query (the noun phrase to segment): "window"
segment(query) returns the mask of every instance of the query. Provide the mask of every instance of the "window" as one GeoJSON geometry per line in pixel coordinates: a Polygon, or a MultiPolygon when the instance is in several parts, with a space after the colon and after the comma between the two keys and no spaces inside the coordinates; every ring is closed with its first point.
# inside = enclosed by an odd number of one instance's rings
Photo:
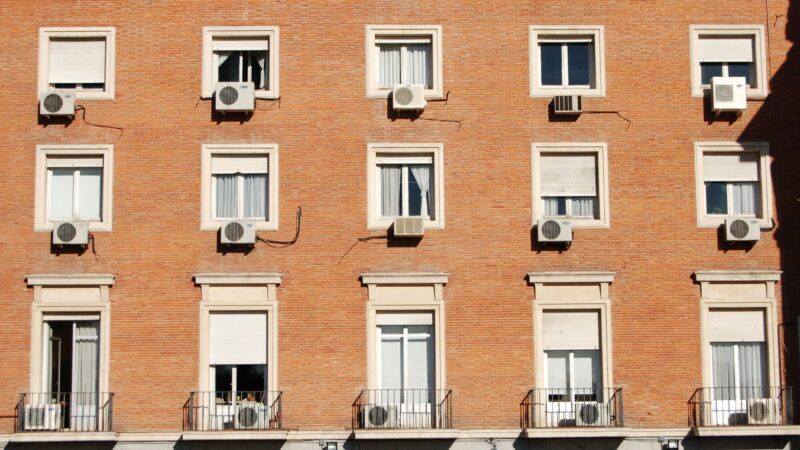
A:
{"type": "Polygon", "coordinates": [[[709,143],[697,143],[696,150],[698,205],[698,221],[700,226],[718,226],[727,217],[754,217],[762,219],[763,226],[769,226],[770,222],[769,188],[768,149],[767,144],[709,143]]]}
{"type": "Polygon", "coordinates": [[[432,313],[409,313],[377,313],[377,329],[378,354],[376,358],[379,365],[378,389],[382,392],[382,397],[390,402],[403,403],[430,403],[434,394],[435,384],[435,363],[433,317],[432,313]]]}
{"type": "Polygon", "coordinates": [[[609,222],[608,216],[607,165],[605,144],[534,144],[533,151],[534,222],[550,218],[570,218],[575,226],[608,226],[609,222]]]}
{"type": "Polygon", "coordinates": [[[257,98],[274,99],[279,97],[278,84],[278,55],[279,47],[278,38],[279,32],[278,27],[203,27],[203,97],[211,98],[217,82],[253,82],[257,98]]]}
{"type": "Polygon", "coordinates": [[[443,169],[443,150],[441,145],[421,144],[370,144],[369,149],[369,195],[370,199],[369,224],[370,228],[386,228],[398,217],[421,217],[425,219],[426,228],[443,228],[443,169]]]}
{"type": "Polygon", "coordinates": [[[74,91],[77,99],[114,99],[114,91],[115,27],[104,27],[102,28],[40,28],[39,80],[38,85],[40,93],[53,89],[74,91]]]}
{"type": "Polygon", "coordinates": [[[237,220],[255,221],[257,229],[268,230],[277,228],[277,145],[205,145],[203,149],[202,218],[202,228],[208,230],[216,230],[224,221],[237,220]]]}
{"type": "Polygon", "coordinates": [[[367,96],[385,98],[396,84],[419,84],[424,86],[427,98],[442,97],[441,26],[374,26],[367,26],[367,96]]]}
{"type": "Polygon", "coordinates": [[[546,97],[565,94],[578,94],[588,96],[605,96],[603,31],[603,26],[530,26],[530,35],[531,96],[542,96],[546,97]]]}
{"type": "Polygon", "coordinates": [[[603,382],[601,372],[601,358],[599,324],[599,315],[597,311],[545,311],[543,316],[544,332],[544,355],[546,368],[547,400],[551,402],[601,401],[603,382]]]}
{"type": "Polygon", "coordinates": [[[748,97],[764,97],[767,93],[765,54],[763,26],[757,25],[752,26],[696,25],[690,27],[692,51],[692,63],[693,95],[702,96],[710,87],[712,77],[719,76],[744,77],[748,86],[748,97]]]}
{"type": "Polygon", "coordinates": [[[55,222],[66,221],[84,221],[89,223],[90,230],[101,231],[111,231],[111,182],[112,146],[37,146],[37,166],[36,189],[37,197],[35,229],[40,231],[51,230],[55,222]]]}

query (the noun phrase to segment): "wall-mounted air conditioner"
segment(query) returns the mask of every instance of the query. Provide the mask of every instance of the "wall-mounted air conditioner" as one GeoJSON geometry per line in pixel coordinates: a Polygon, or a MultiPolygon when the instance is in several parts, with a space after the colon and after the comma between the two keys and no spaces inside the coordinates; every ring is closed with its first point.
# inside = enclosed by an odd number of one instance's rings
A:
{"type": "Polygon", "coordinates": [[[393,228],[393,237],[420,237],[424,236],[424,219],[420,217],[402,217],[394,219],[392,230],[393,228]]]}
{"type": "Polygon", "coordinates": [[[77,221],[73,222],[58,222],[54,224],[52,235],[52,245],[88,245],[89,235],[88,222],[82,222],[77,221]]]}
{"type": "Polygon", "coordinates": [[[712,109],[716,112],[741,112],[747,108],[747,90],[746,79],[743,77],[713,77],[711,81],[712,101],[712,109]]]}
{"type": "Polygon", "coordinates": [[[605,403],[595,402],[579,402],[575,404],[575,425],[581,427],[609,427],[611,419],[609,405],[605,403]]]}
{"type": "Polygon", "coordinates": [[[746,242],[756,241],[760,240],[760,227],[759,220],[755,218],[727,218],[725,221],[725,235],[726,241],[737,242],[737,241],[746,242]]]}
{"type": "Polygon", "coordinates": [[[60,428],[61,418],[61,405],[56,402],[51,404],[37,405],[25,405],[24,429],[32,431],[56,431],[60,428]]]}
{"type": "Polygon", "coordinates": [[[537,227],[537,232],[538,242],[545,243],[567,243],[573,240],[572,224],[569,220],[551,219],[539,220],[537,227]]]}
{"type": "Polygon", "coordinates": [[[580,115],[582,111],[582,97],[579,95],[560,95],[553,98],[554,113],[558,115],[580,115]]]}
{"type": "Polygon", "coordinates": [[[400,427],[400,405],[368,405],[364,407],[364,424],[366,428],[382,428],[391,429],[400,427]]]}
{"type": "Polygon", "coordinates": [[[40,95],[39,114],[43,116],[74,116],[75,112],[75,96],[73,92],[59,91],[48,91],[40,95]]]}
{"type": "Polygon", "coordinates": [[[255,87],[253,82],[217,82],[215,89],[215,110],[223,113],[228,112],[252,112],[255,108],[255,87]]]}
{"type": "Polygon", "coordinates": [[[220,229],[220,244],[255,244],[256,236],[255,224],[252,222],[238,221],[224,223],[220,229]]]}
{"type": "Polygon", "coordinates": [[[781,419],[780,402],[778,399],[766,398],[760,399],[752,399],[748,400],[747,410],[748,424],[753,425],[781,425],[781,419]]]}
{"type": "Polygon", "coordinates": [[[394,110],[420,110],[425,108],[427,104],[424,95],[424,85],[408,84],[402,84],[400,85],[394,85],[392,92],[392,106],[394,110]]]}
{"type": "Polygon", "coordinates": [[[244,401],[239,405],[236,417],[236,429],[253,430],[268,429],[269,414],[268,413],[268,407],[261,403],[253,401],[244,401]]]}

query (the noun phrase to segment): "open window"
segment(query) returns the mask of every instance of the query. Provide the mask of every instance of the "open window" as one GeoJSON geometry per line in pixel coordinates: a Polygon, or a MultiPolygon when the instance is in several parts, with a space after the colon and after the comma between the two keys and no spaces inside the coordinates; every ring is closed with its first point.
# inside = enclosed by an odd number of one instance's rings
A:
{"type": "Polygon", "coordinates": [[[253,82],[256,98],[274,99],[279,97],[279,73],[278,69],[279,59],[278,27],[252,26],[251,27],[203,27],[203,57],[202,96],[208,98],[212,96],[217,82],[253,82]]]}

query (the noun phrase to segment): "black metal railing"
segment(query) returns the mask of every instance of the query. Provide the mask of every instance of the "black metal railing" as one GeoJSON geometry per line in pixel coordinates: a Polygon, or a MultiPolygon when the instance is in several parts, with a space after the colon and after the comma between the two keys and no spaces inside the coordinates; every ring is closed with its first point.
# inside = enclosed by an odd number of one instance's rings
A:
{"type": "Polygon", "coordinates": [[[362,391],[352,406],[352,429],[452,429],[452,391],[443,389],[375,389],[362,391]]]}
{"type": "Polygon", "coordinates": [[[606,388],[546,389],[542,388],[530,390],[520,405],[520,420],[522,428],[590,427],[624,427],[622,388],[606,388]]]}
{"type": "Polygon", "coordinates": [[[706,387],[697,389],[693,394],[688,403],[689,415],[689,425],[694,428],[699,427],[714,427],[760,425],[794,425],[793,400],[791,387],[762,387],[706,387]]]}
{"type": "Polygon", "coordinates": [[[113,393],[103,392],[70,392],[66,393],[47,392],[43,393],[22,393],[15,409],[15,432],[82,432],[113,431],[113,393]]]}
{"type": "Polygon", "coordinates": [[[207,391],[205,392],[191,392],[189,398],[183,406],[183,431],[218,431],[241,430],[276,430],[282,428],[282,391],[207,391]]]}

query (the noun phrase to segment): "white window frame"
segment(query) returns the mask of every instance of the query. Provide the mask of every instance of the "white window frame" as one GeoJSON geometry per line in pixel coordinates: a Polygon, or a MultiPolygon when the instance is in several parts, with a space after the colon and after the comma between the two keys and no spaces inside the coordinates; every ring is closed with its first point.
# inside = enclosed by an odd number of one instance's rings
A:
{"type": "Polygon", "coordinates": [[[90,231],[112,231],[113,181],[113,145],[59,145],[37,145],[36,152],[34,231],[52,231],[55,222],[48,220],[48,212],[50,196],[49,190],[47,161],[48,157],[62,156],[67,157],[101,157],[103,161],[102,172],[102,187],[101,220],[88,222],[90,231]]]}
{"type": "Polygon", "coordinates": [[[116,27],[45,27],[39,29],[38,91],[40,95],[55,88],[50,87],[48,78],[49,72],[49,46],[52,38],[93,38],[97,37],[105,39],[106,52],[105,57],[106,64],[105,69],[105,81],[103,90],[84,90],[80,89],[70,90],[74,92],[76,100],[113,100],[115,96],[115,41],[116,27]]]}
{"type": "MultiPolygon", "coordinates": [[[[702,228],[709,227],[718,227],[723,224],[726,218],[735,217],[731,215],[710,215],[706,213],[706,193],[703,166],[703,154],[710,153],[755,152],[759,154],[759,187],[760,195],[759,202],[760,210],[758,214],[760,227],[767,228],[772,226],[773,207],[772,202],[772,188],[770,171],[771,163],[771,158],[769,154],[769,144],[765,142],[727,142],[709,141],[709,142],[695,142],[696,207],[697,219],[697,226],[702,228]]],[[[730,186],[728,192],[728,201],[730,204],[730,186]]],[[[729,207],[729,212],[733,211],[729,207]]]]}
{"type": "Polygon", "coordinates": [[[203,28],[201,94],[202,98],[209,99],[213,97],[215,89],[216,71],[216,64],[217,58],[213,50],[213,39],[218,38],[234,37],[239,38],[265,39],[269,40],[268,63],[268,75],[269,89],[255,89],[255,97],[259,99],[276,99],[280,97],[279,88],[279,26],[207,26],[203,28]]]}
{"type": "MultiPolygon", "coordinates": [[[[588,97],[606,97],[605,72],[604,25],[529,25],[529,53],[530,97],[552,97],[556,95],[580,95],[588,97]],[[541,54],[539,44],[542,40],[554,42],[570,42],[590,40],[593,44],[594,66],[594,87],[588,86],[546,86],[541,84],[541,54]]],[[[562,83],[566,82],[567,78],[566,73],[568,67],[566,55],[566,51],[562,46],[562,74],[562,83]]]]}
{"type": "Polygon", "coordinates": [[[391,89],[383,89],[378,87],[378,73],[379,49],[375,41],[380,37],[387,37],[396,38],[400,40],[404,37],[410,38],[424,36],[430,38],[432,51],[431,59],[432,71],[432,88],[424,90],[426,99],[443,98],[443,69],[442,46],[442,25],[366,25],[366,94],[368,98],[376,98],[385,99],[391,93],[391,89]]]}
{"type": "Polygon", "coordinates": [[[445,213],[444,196],[444,144],[426,144],[374,143],[368,145],[367,170],[367,207],[368,229],[386,229],[393,223],[394,219],[381,217],[380,192],[379,158],[397,158],[397,164],[413,163],[413,157],[422,154],[431,156],[433,163],[432,171],[434,178],[433,196],[434,208],[434,219],[427,218],[424,222],[425,229],[444,229],[444,217],[445,213]]]}
{"type": "Polygon", "coordinates": [[[702,36],[743,36],[752,37],[754,44],[754,67],[753,74],[756,78],[757,88],[747,88],[747,99],[765,99],[769,92],[768,86],[769,82],[766,54],[766,48],[765,29],[764,25],[714,25],[690,25],[689,29],[690,35],[690,50],[692,93],[692,97],[702,97],[710,94],[710,87],[702,85],[699,57],[697,50],[698,42],[702,36]]]}
{"type": "Polygon", "coordinates": [[[213,209],[214,185],[211,167],[212,157],[218,155],[266,155],[268,159],[268,221],[255,221],[256,230],[273,231],[278,230],[279,218],[279,202],[278,144],[203,144],[201,152],[201,231],[216,231],[225,223],[236,219],[215,220],[213,209]]]}
{"type": "Polygon", "coordinates": [[[541,197],[541,177],[539,171],[541,164],[541,153],[549,154],[556,153],[580,153],[595,154],[597,163],[597,218],[567,218],[575,228],[610,228],[610,214],[609,183],[607,147],[607,143],[532,143],[532,175],[533,215],[532,220],[534,225],[544,218],[544,203],[541,197]]]}

